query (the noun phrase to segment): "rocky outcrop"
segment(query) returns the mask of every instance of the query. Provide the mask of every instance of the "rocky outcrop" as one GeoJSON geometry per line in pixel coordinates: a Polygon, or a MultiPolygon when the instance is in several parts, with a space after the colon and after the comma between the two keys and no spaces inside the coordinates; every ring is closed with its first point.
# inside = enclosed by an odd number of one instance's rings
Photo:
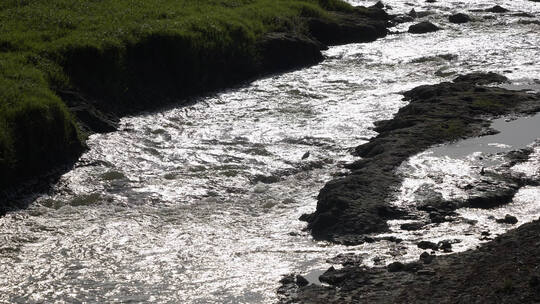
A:
{"type": "Polygon", "coordinates": [[[540,221],[536,221],[524,225],[483,245],[479,249],[451,255],[434,257],[425,252],[420,256],[419,261],[405,264],[397,262],[384,267],[366,268],[351,263],[338,270],[332,267],[320,277],[329,286],[320,286],[312,285],[299,288],[283,285],[280,289],[283,303],[318,303],[325,304],[338,303],[342,304],[357,303],[478,303],[540,303],[540,275],[537,270],[540,263],[540,243],[537,238],[540,233],[540,221]]]}
{"type": "Polygon", "coordinates": [[[411,25],[408,30],[409,33],[417,34],[421,34],[438,31],[440,28],[432,23],[427,21],[425,21],[417,24],[411,25]]]}
{"type": "Polygon", "coordinates": [[[491,8],[485,10],[486,12],[499,13],[505,13],[509,11],[509,10],[498,5],[496,5],[491,8]]]}
{"type": "MultiPolygon", "coordinates": [[[[388,219],[399,217],[404,213],[387,203],[394,195],[394,190],[402,181],[395,173],[395,169],[405,160],[435,144],[466,137],[478,136],[485,133],[490,123],[487,117],[513,113],[530,113],[540,111],[540,96],[494,87],[485,86],[485,83],[505,81],[504,77],[491,73],[484,74],[475,73],[456,78],[455,82],[446,82],[436,85],[421,86],[404,93],[405,99],[410,101],[409,105],[402,108],[393,119],[376,123],[375,131],[380,134],[369,142],[356,148],[356,155],[363,158],[347,166],[352,170],[349,175],[329,182],[320,192],[316,212],[303,217],[312,233],[317,239],[327,239],[339,242],[345,239],[349,243],[353,240],[363,241],[362,235],[367,233],[385,231],[388,219]]],[[[492,204],[497,197],[496,204],[504,204],[515,192],[517,187],[511,186],[490,200],[481,199],[490,191],[482,191],[480,184],[476,189],[481,195],[464,204],[475,205],[492,204]]],[[[442,209],[449,215],[456,207],[452,205],[444,208],[440,205],[436,210],[442,209]]]]}
{"type": "Polygon", "coordinates": [[[457,24],[461,24],[466,23],[471,21],[471,17],[466,14],[462,13],[458,13],[449,16],[449,22],[457,24]]]}

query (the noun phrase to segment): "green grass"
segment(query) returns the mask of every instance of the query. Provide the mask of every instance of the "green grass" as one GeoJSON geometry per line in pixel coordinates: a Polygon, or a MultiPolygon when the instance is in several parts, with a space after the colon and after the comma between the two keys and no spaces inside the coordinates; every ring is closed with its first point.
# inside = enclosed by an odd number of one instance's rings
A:
{"type": "Polygon", "coordinates": [[[339,0],[22,0],[1,0],[0,8],[0,186],[13,181],[13,176],[31,175],[80,151],[83,144],[74,119],[56,93],[63,90],[75,90],[104,101],[104,105],[114,109],[137,104],[146,107],[155,102],[156,97],[181,96],[223,86],[238,79],[257,64],[256,40],[265,33],[272,31],[305,31],[302,17],[316,16],[330,19],[327,10],[352,10],[351,6],[339,0]],[[220,76],[206,75],[209,70],[220,76]]]}

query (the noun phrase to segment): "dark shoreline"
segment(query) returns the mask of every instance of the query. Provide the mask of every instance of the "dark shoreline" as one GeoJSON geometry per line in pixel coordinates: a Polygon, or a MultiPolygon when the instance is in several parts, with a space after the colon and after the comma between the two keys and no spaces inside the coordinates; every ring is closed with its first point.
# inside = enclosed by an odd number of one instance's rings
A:
{"type": "MultiPolygon", "coordinates": [[[[213,58],[209,58],[208,64],[203,65],[197,75],[185,75],[175,80],[174,64],[167,63],[179,60],[178,55],[173,56],[165,49],[182,47],[182,41],[176,41],[174,37],[156,37],[156,41],[150,40],[142,44],[134,46],[133,56],[137,55],[136,65],[126,69],[133,69],[126,93],[118,93],[114,82],[104,86],[86,82],[88,75],[93,75],[98,79],[107,79],[109,74],[120,76],[115,66],[106,64],[111,60],[107,53],[99,54],[81,52],[70,57],[70,73],[77,88],[68,90],[55,87],[55,92],[68,107],[86,138],[89,134],[112,132],[117,129],[120,117],[158,109],[169,104],[184,105],[192,97],[204,95],[251,81],[272,74],[314,65],[325,59],[322,53],[328,46],[351,43],[370,42],[386,36],[389,17],[382,9],[374,7],[357,7],[349,12],[328,12],[332,18],[301,17],[308,32],[279,32],[267,33],[256,42],[256,58],[239,58],[227,63],[227,67],[212,65],[213,58]],[[144,55],[144,51],[153,48],[153,52],[164,51],[165,56],[156,62],[151,58],[144,55]]],[[[25,196],[37,192],[47,192],[52,182],[71,168],[86,149],[84,145],[61,151],[55,151],[54,161],[38,164],[18,164],[23,170],[15,170],[6,176],[0,176],[0,214],[26,206],[25,196]]],[[[189,57],[180,59],[189,61],[189,57]]]]}
{"type": "Polygon", "coordinates": [[[348,176],[330,181],[319,193],[316,213],[302,216],[309,223],[308,227],[316,239],[328,240],[345,244],[356,244],[364,242],[364,234],[387,231],[387,220],[405,215],[404,211],[392,207],[387,202],[401,182],[394,170],[406,159],[434,145],[467,137],[483,136],[493,131],[489,128],[491,118],[509,114],[532,114],[540,111],[540,96],[485,85],[491,83],[499,83],[507,81],[505,77],[492,73],[475,73],[456,78],[453,82],[421,86],[404,93],[405,99],[411,101],[408,105],[400,109],[393,119],[376,123],[376,130],[379,134],[368,142],[356,148],[356,155],[363,158],[348,166],[351,172],[348,176]]]}
{"type": "MultiPolygon", "coordinates": [[[[399,111],[393,119],[376,123],[379,135],[366,144],[357,147],[356,152],[362,159],[350,165],[352,171],[349,176],[332,181],[321,191],[316,213],[302,217],[308,221],[314,237],[348,245],[368,241],[367,233],[382,232],[387,229],[386,220],[406,216],[406,211],[396,209],[387,203],[395,188],[402,180],[394,173],[397,166],[414,154],[421,152],[433,145],[462,138],[478,136],[494,132],[490,127],[490,119],[504,115],[528,115],[540,112],[540,94],[533,94],[487,86],[487,84],[507,81],[504,77],[491,73],[476,73],[458,77],[454,82],[418,87],[403,94],[411,102],[399,111]]],[[[369,268],[359,264],[353,256],[343,261],[343,268],[337,270],[331,267],[319,278],[326,286],[306,285],[294,275],[285,277],[279,290],[282,303],[525,303],[539,302],[540,298],[540,259],[540,244],[537,240],[540,230],[540,220],[524,225],[498,237],[475,250],[439,257],[425,253],[417,261],[408,264],[394,263],[386,267],[369,268]]],[[[500,189],[499,185],[479,192],[479,196],[460,203],[473,208],[487,208],[508,203],[519,188],[528,185],[537,185],[539,181],[508,177],[504,172],[498,172],[498,178],[509,179],[508,187],[500,189]]],[[[527,160],[531,151],[525,150],[508,153],[507,157],[512,165],[527,160]]],[[[441,203],[434,211],[452,213],[459,203],[446,211],[447,202],[434,202],[432,206],[441,203]]],[[[430,218],[434,224],[439,218],[430,218]]]]}

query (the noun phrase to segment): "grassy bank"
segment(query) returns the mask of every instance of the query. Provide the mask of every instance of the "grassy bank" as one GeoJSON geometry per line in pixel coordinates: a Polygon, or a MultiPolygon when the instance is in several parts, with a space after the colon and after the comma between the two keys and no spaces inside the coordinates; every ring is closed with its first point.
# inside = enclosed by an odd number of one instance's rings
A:
{"type": "Polygon", "coordinates": [[[127,112],[150,107],[158,98],[187,96],[228,85],[257,72],[261,60],[256,42],[265,33],[277,31],[302,33],[306,31],[305,17],[331,18],[327,10],[349,11],[353,8],[339,0],[94,0],[2,0],[0,4],[0,99],[0,187],[16,182],[20,178],[26,178],[50,168],[56,163],[65,161],[66,157],[77,155],[83,147],[83,140],[74,118],[58,95],[64,91],[81,92],[106,110],[127,112]]]}

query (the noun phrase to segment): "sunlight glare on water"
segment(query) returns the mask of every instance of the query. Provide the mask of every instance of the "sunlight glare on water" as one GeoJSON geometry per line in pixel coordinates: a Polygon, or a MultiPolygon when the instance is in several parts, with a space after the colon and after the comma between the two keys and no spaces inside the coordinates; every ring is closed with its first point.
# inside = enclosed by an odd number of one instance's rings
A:
{"type": "MultiPolygon", "coordinates": [[[[327,266],[324,260],[344,251],[364,252],[370,262],[375,255],[417,256],[386,242],[348,248],[313,241],[298,218],[301,214],[315,211],[317,193],[334,174],[340,172],[342,164],[351,161],[350,148],[359,145],[376,134],[371,130],[375,121],[390,118],[404,104],[399,93],[416,86],[451,79],[455,74],[479,70],[500,72],[512,79],[540,78],[540,44],[539,25],[518,23],[520,17],[508,15],[457,26],[444,21],[451,11],[488,7],[484,1],[441,1],[431,4],[418,1],[387,1],[395,12],[430,9],[436,14],[428,18],[444,26],[443,31],[427,35],[394,34],[373,43],[333,47],[326,51],[327,60],[317,66],[267,78],[211,96],[199,98],[192,104],[123,119],[118,132],[90,136],[88,151],[73,170],[63,176],[50,195],[40,196],[28,209],[10,213],[0,220],[0,302],[36,303],[53,302],[265,303],[274,303],[280,276],[293,272],[304,273],[327,266]]],[[[533,13],[539,18],[540,6],[530,1],[493,1],[509,8],[533,13]]],[[[531,189],[521,194],[523,200],[537,190],[531,189]]],[[[358,4],[372,4],[376,1],[352,1],[358,4]]],[[[392,30],[404,31],[406,24],[392,30]]]]}

